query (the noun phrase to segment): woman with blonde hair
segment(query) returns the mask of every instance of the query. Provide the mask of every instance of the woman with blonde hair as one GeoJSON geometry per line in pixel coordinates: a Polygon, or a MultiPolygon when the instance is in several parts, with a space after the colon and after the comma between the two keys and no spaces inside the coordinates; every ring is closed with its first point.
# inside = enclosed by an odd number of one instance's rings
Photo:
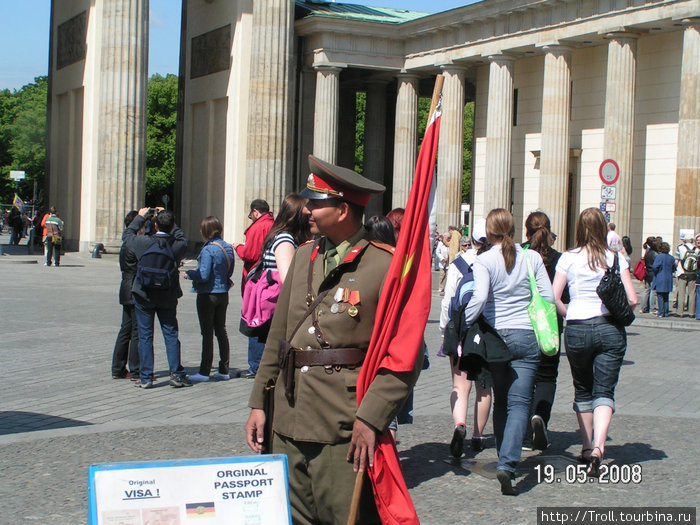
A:
{"type": "Polygon", "coordinates": [[[575,391],[573,409],[576,413],[582,440],[581,460],[587,462],[587,474],[594,477],[598,475],[600,463],[604,455],[606,439],[614,410],[614,392],[627,345],[625,328],[616,322],[597,294],[596,289],[607,268],[617,264],[628,301],[632,308],[637,304],[637,298],[632,282],[627,261],[607,247],[607,228],[604,216],[597,208],[589,208],[582,211],[576,224],[576,247],[564,253],[557,264],[553,286],[558,313],[566,318],[565,338],[566,352],[569,362],[575,391]],[[568,283],[570,299],[568,306],[561,299],[564,289],[568,283]]]}
{"type": "Polygon", "coordinates": [[[202,238],[206,241],[198,257],[196,268],[182,273],[183,278],[192,280],[192,291],[197,293],[197,311],[202,337],[202,353],[199,372],[189,377],[193,382],[209,382],[213,359],[213,338],[216,333],[220,357],[218,370],[214,375],[215,379],[229,380],[229,366],[230,346],[225,324],[229,299],[228,294],[231,284],[230,278],[234,268],[233,247],[222,239],[223,226],[217,217],[209,216],[202,220],[200,227],[202,238]]]}
{"type": "Polygon", "coordinates": [[[488,363],[492,374],[494,399],[493,422],[498,455],[497,476],[503,494],[513,496],[516,492],[512,485],[517,465],[521,458],[523,438],[528,424],[533,383],[539,362],[539,350],[535,334],[527,310],[531,295],[527,259],[533,268],[539,292],[547,300],[553,302],[552,287],[540,254],[532,250],[524,251],[513,239],[515,230],[513,216],[506,209],[493,209],[486,218],[487,241],[492,247],[477,257],[473,267],[474,275],[474,293],[465,311],[466,325],[473,325],[481,313],[503,340],[511,356],[510,362],[488,363]]]}

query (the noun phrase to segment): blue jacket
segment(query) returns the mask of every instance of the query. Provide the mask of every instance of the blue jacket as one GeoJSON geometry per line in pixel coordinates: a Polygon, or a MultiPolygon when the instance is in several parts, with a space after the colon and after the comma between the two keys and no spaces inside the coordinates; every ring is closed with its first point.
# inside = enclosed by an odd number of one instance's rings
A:
{"type": "Polygon", "coordinates": [[[230,278],[233,272],[234,266],[233,248],[231,244],[225,242],[219,237],[215,237],[207,242],[203,247],[198,257],[198,263],[197,268],[186,272],[188,279],[192,280],[192,291],[198,293],[227,293],[230,287],[230,278]],[[222,250],[222,246],[226,252],[226,256],[222,250]]]}
{"type": "Polygon", "coordinates": [[[671,292],[673,288],[673,277],[672,273],[675,265],[675,258],[669,254],[660,253],[655,257],[652,267],[655,275],[653,283],[653,288],[658,292],[671,292]]]}

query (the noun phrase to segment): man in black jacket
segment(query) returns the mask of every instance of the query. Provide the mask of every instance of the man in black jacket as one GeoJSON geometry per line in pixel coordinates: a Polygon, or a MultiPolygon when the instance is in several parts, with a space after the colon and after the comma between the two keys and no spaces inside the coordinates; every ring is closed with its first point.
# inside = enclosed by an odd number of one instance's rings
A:
{"type": "Polygon", "coordinates": [[[169,276],[169,285],[159,289],[143,286],[138,274],[139,266],[137,262],[137,276],[134,280],[132,290],[139,338],[140,380],[136,385],[142,388],[153,388],[152,380],[154,363],[153,339],[154,319],[157,313],[165,343],[166,351],[171,376],[169,384],[176,388],[193,386],[182,366],[178,326],[176,315],[177,301],[182,295],[178,275],[178,267],[187,249],[187,241],[182,230],[175,225],[174,216],[171,211],[158,208],[153,222],[155,234],[151,236],[136,235],[146,221],[146,217],[151,209],[146,207],[139,210],[139,214],[123,232],[123,240],[128,248],[133,251],[139,263],[147,251],[157,242],[161,246],[169,244],[175,260],[169,276]]]}

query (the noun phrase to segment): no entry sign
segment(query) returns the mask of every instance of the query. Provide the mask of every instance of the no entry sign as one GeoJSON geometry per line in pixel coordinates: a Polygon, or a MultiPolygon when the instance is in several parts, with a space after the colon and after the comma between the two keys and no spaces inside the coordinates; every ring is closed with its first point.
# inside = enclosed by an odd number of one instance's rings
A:
{"type": "Polygon", "coordinates": [[[599,173],[601,180],[604,184],[611,185],[615,184],[618,179],[620,174],[620,170],[618,164],[613,159],[607,159],[600,163],[599,173]]]}

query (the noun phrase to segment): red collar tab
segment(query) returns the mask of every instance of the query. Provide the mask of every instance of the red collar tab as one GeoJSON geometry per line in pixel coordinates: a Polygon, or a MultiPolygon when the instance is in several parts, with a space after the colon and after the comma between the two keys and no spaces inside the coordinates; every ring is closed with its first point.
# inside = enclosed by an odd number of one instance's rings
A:
{"type": "Polygon", "coordinates": [[[312,262],[315,261],[320,249],[320,242],[317,242],[314,247],[312,251],[311,256],[310,258],[312,262]]]}
{"type": "Polygon", "coordinates": [[[356,258],[358,254],[362,252],[364,248],[363,246],[358,246],[351,249],[342,262],[344,263],[351,262],[356,258]]]}

